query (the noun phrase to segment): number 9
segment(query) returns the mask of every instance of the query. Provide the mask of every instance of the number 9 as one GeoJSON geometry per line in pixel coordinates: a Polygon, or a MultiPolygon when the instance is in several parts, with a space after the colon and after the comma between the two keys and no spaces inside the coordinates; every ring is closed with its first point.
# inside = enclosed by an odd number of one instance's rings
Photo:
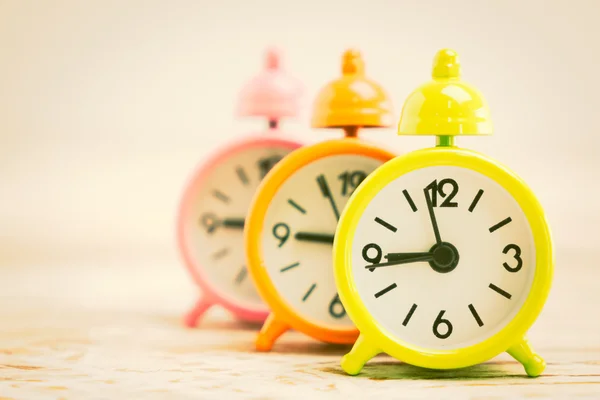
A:
{"type": "Polygon", "coordinates": [[[217,218],[214,214],[210,213],[206,214],[204,214],[201,219],[201,224],[205,227],[208,234],[212,234],[216,229],[219,223],[217,218]]]}
{"type": "MultiPolygon", "coordinates": [[[[374,243],[370,243],[365,246],[362,251],[362,255],[364,260],[372,264],[376,264],[380,263],[382,256],[382,250],[380,246],[374,243]],[[374,257],[370,257],[369,254],[369,250],[371,249],[375,249],[376,253],[374,257]]],[[[369,271],[372,272],[376,269],[374,268],[369,268],[369,271]]]]}
{"type": "Polygon", "coordinates": [[[274,237],[279,240],[279,242],[278,247],[282,247],[284,243],[288,240],[290,234],[290,230],[287,224],[283,223],[279,223],[273,226],[272,232],[274,237]]]}

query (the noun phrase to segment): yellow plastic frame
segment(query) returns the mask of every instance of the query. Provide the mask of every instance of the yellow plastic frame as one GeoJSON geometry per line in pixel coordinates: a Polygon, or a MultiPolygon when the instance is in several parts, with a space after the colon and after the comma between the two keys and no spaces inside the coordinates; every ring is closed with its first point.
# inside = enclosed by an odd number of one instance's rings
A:
{"type": "Polygon", "coordinates": [[[330,140],[301,148],[290,153],[274,166],[264,179],[257,190],[249,210],[244,232],[247,263],[247,267],[263,300],[268,304],[272,311],[260,332],[256,342],[256,348],[261,351],[269,351],[278,337],[290,328],[297,330],[319,340],[332,343],[354,343],[358,335],[358,331],[355,327],[343,329],[333,329],[317,324],[305,319],[294,310],[280,294],[271,280],[263,262],[262,249],[262,236],[264,219],[270,204],[282,184],[301,168],[319,159],[336,155],[350,154],[368,156],[385,162],[394,158],[395,154],[376,146],[355,138],[343,138],[345,139],[330,140]]]}
{"type": "Polygon", "coordinates": [[[543,308],[551,287],[554,262],[551,235],[543,209],[534,194],[524,182],[506,167],[476,152],[457,148],[438,148],[420,150],[397,158],[385,164],[372,173],[353,194],[342,213],[334,241],[334,257],[335,277],[339,295],[349,315],[358,328],[361,334],[352,351],[342,359],[342,368],[351,375],[357,374],[369,359],[382,352],[413,365],[434,369],[451,369],[465,367],[486,361],[505,351],[522,363],[530,376],[538,376],[545,368],[545,361],[532,351],[525,336],[526,332],[534,322],[543,308]],[[530,292],[524,304],[515,317],[498,333],[482,342],[465,348],[443,351],[417,347],[396,338],[372,318],[357,292],[350,263],[353,240],[359,219],[374,196],[393,180],[412,171],[431,166],[454,166],[467,168],[485,175],[499,184],[513,196],[523,210],[531,227],[536,251],[536,269],[530,292]]]}

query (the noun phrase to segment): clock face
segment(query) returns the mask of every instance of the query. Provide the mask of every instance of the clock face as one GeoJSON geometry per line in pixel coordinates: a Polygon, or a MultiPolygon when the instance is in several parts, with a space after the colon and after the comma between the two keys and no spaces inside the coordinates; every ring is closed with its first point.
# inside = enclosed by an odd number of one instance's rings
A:
{"type": "Polygon", "coordinates": [[[377,323],[398,339],[422,348],[444,350],[463,348],[476,344],[496,334],[514,318],[529,294],[535,273],[536,257],[532,230],[524,213],[514,198],[501,186],[486,176],[467,168],[450,166],[433,166],[412,171],[401,176],[379,191],[365,209],[358,222],[351,249],[351,270],[360,299],[377,323]]]}
{"type": "Polygon", "coordinates": [[[210,170],[200,189],[196,192],[190,204],[192,209],[185,211],[189,217],[184,223],[184,238],[196,268],[202,268],[203,275],[221,292],[243,304],[259,308],[263,304],[247,272],[243,244],[243,235],[244,221],[252,198],[261,180],[276,163],[293,149],[288,146],[255,146],[243,149],[231,154],[210,170]]]}
{"type": "Polygon", "coordinates": [[[337,295],[334,279],[332,264],[332,248],[334,235],[339,216],[353,191],[365,177],[382,164],[381,160],[365,156],[344,154],[327,156],[312,162],[299,169],[281,185],[269,204],[264,221],[261,243],[261,249],[264,265],[271,280],[278,292],[293,309],[303,318],[321,326],[337,329],[348,329],[354,327],[337,295]]]}

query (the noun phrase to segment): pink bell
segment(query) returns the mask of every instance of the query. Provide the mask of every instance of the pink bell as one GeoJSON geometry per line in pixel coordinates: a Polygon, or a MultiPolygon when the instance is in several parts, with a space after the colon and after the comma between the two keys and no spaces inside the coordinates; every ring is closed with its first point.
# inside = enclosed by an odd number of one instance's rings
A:
{"type": "Polygon", "coordinates": [[[280,52],[275,49],[269,49],[266,54],[263,71],[248,82],[242,90],[239,98],[237,114],[240,116],[260,116],[265,117],[270,121],[271,125],[276,125],[278,120],[282,117],[295,117],[299,114],[302,89],[298,80],[288,74],[282,67],[280,52]]]}

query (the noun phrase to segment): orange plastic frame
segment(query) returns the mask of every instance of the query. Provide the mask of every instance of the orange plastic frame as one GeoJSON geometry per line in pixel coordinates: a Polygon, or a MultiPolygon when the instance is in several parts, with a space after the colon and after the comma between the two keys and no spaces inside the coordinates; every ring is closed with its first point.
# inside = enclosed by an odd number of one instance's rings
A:
{"type": "MultiPolygon", "coordinates": [[[[278,337],[291,328],[319,340],[332,343],[349,344],[356,340],[359,332],[356,328],[333,329],[316,324],[300,316],[286,301],[279,293],[271,280],[263,262],[262,243],[263,222],[270,203],[281,186],[285,182],[297,171],[311,163],[322,158],[338,155],[360,155],[378,159],[385,162],[395,157],[395,154],[374,145],[355,138],[346,138],[342,139],[331,140],[298,149],[289,154],[274,167],[261,183],[252,202],[247,218],[245,232],[245,244],[247,259],[247,266],[261,296],[271,309],[271,313],[265,322],[256,340],[256,349],[262,351],[269,351],[278,337]]],[[[330,271],[333,275],[333,264],[330,271]]]]}

